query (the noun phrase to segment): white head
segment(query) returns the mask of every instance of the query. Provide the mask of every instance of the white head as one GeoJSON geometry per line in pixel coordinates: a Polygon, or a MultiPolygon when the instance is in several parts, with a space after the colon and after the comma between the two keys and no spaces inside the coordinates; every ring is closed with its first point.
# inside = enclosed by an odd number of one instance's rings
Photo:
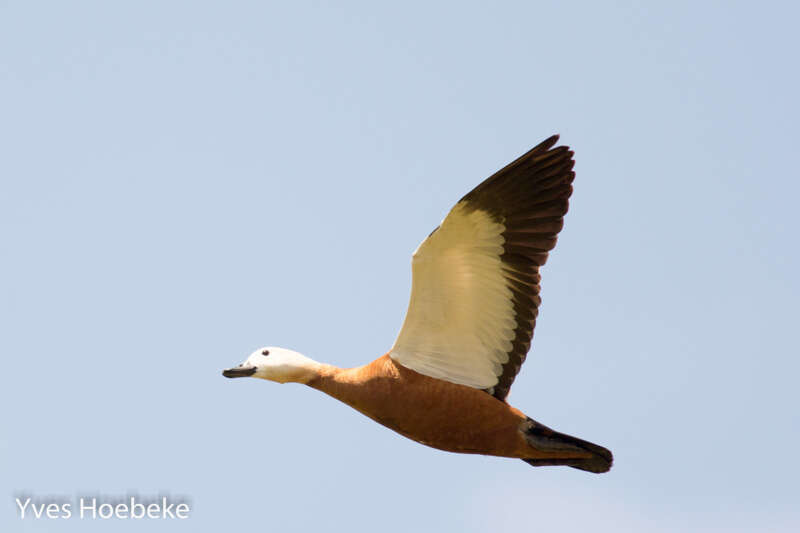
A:
{"type": "Polygon", "coordinates": [[[231,378],[238,377],[254,377],[282,383],[292,382],[307,383],[319,374],[319,364],[299,353],[291,350],[275,347],[264,347],[255,351],[242,363],[236,367],[222,371],[223,376],[231,378]]]}

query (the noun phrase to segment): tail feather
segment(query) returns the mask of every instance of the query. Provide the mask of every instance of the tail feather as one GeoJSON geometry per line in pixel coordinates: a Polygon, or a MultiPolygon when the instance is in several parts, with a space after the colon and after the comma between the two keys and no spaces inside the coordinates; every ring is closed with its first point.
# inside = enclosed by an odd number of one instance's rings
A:
{"type": "Polygon", "coordinates": [[[529,425],[524,431],[528,443],[537,450],[549,452],[587,452],[593,456],[586,458],[532,458],[523,460],[533,466],[546,466],[563,465],[590,472],[597,473],[607,472],[612,467],[613,457],[611,451],[601,446],[564,434],[555,431],[533,420],[528,418],[529,425]]]}

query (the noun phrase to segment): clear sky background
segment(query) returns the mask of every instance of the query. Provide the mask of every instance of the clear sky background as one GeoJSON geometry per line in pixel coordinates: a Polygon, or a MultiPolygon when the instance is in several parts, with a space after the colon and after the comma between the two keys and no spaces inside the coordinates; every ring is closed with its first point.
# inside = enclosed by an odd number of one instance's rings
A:
{"type": "Polygon", "coordinates": [[[0,322],[2,433],[0,437],[0,527],[3,531],[754,531],[798,531],[799,524],[798,233],[798,9],[792,2],[428,3],[182,2],[5,2],[0,2],[0,322]],[[406,440],[316,390],[255,380],[225,380],[219,373],[262,345],[285,346],[338,366],[359,366],[387,352],[400,328],[409,296],[411,253],[461,196],[497,169],[556,131],[577,154],[575,192],[558,246],[543,271],[543,303],[531,354],[511,392],[510,402],[547,425],[612,448],[615,468],[601,476],[566,468],[532,468],[518,460],[444,453],[406,440]],[[190,521],[19,521],[13,495],[123,494],[151,495],[163,491],[191,498],[190,521]]]}

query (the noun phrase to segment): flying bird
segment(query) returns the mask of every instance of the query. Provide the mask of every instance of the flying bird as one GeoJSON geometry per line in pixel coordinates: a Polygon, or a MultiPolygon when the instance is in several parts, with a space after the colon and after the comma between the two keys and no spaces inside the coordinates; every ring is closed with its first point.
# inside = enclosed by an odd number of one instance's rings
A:
{"type": "Polygon", "coordinates": [[[412,289],[405,321],[390,352],[361,367],[345,369],[317,362],[292,350],[275,347],[257,349],[240,365],[223,371],[224,377],[254,377],[282,383],[295,382],[313,387],[341,401],[379,423],[412,440],[444,451],[518,458],[534,466],[563,465],[594,473],[608,472],[613,462],[612,453],[604,447],[552,430],[507,403],[506,396],[530,348],[540,301],[540,268],[554,248],[572,192],[574,153],[566,146],[555,147],[559,137],[555,134],[482,182],[456,204],[437,228],[425,239],[412,256],[412,289]]]}

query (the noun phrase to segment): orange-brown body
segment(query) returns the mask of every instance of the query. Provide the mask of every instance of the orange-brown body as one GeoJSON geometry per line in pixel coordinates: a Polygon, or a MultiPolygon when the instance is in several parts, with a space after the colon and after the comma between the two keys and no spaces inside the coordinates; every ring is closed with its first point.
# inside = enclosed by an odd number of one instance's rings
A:
{"type": "Polygon", "coordinates": [[[526,459],[585,459],[593,455],[585,451],[540,450],[531,446],[525,436],[524,430],[532,421],[519,410],[481,390],[425,376],[394,362],[387,354],[364,366],[350,369],[341,369],[325,366],[308,385],[338,399],[379,423],[410,439],[434,448],[452,452],[481,454],[526,459]]]}

